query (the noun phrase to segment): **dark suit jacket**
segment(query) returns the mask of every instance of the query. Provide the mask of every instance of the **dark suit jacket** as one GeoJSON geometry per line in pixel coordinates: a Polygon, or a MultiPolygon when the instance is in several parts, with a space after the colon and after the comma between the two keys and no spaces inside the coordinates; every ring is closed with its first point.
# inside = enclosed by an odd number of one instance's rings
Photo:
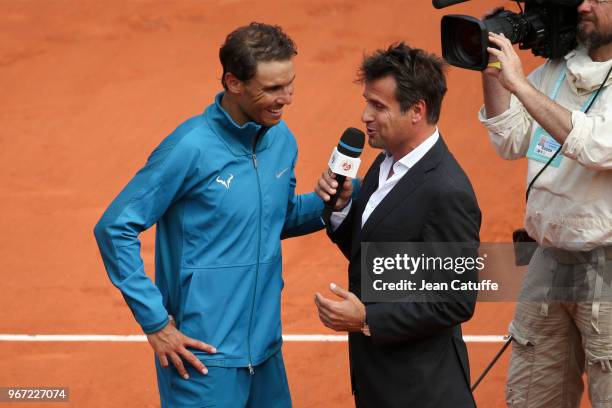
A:
{"type": "MultiPolygon", "coordinates": [[[[475,404],[470,389],[468,357],[466,346],[462,338],[460,323],[472,318],[475,305],[475,293],[449,302],[396,302],[366,303],[366,319],[371,332],[371,338],[357,332],[349,334],[349,351],[352,387],[358,407],[473,408],[475,404]]],[[[327,232],[349,260],[349,290],[361,298],[361,242],[479,242],[481,215],[470,181],[440,138],[424,157],[403,176],[370,216],[362,229],[361,224],[362,213],[371,195],[378,187],[379,167],[384,158],[384,154],[379,155],[366,174],[361,189],[346,218],[334,232],[327,232]]]]}

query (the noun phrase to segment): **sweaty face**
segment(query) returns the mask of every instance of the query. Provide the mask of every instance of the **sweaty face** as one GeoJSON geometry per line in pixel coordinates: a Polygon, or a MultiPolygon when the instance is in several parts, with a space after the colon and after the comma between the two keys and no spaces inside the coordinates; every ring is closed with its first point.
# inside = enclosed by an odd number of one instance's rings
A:
{"type": "Polygon", "coordinates": [[[292,97],[294,89],[293,84],[295,77],[292,60],[287,60],[283,61],[258,62],[255,76],[249,80],[244,82],[243,92],[241,93],[238,104],[244,115],[253,121],[266,126],[272,126],[278,123],[281,119],[285,105],[289,105],[292,101],[292,97]]]}
{"type": "Polygon", "coordinates": [[[365,99],[366,105],[362,114],[362,120],[366,126],[366,131],[368,138],[368,143],[371,147],[383,149],[392,154],[397,151],[401,151],[409,140],[411,133],[411,127],[408,111],[404,113],[401,112],[400,105],[395,96],[396,86],[396,81],[392,76],[382,78],[366,82],[363,95],[365,99]]]}
{"type": "Polygon", "coordinates": [[[607,3],[599,4],[593,0],[587,0],[582,2],[578,8],[579,17],[578,32],[578,40],[590,49],[595,49],[612,42],[612,3],[607,3]]]}

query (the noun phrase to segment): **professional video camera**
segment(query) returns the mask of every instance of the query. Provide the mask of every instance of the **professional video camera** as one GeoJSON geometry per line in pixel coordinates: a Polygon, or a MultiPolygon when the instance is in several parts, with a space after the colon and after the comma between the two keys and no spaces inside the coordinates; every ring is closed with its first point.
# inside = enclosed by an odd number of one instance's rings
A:
{"type": "MultiPolygon", "coordinates": [[[[521,13],[515,13],[508,10],[501,10],[482,21],[474,17],[463,15],[447,15],[442,18],[441,25],[441,32],[443,56],[451,65],[474,70],[484,70],[487,66],[489,55],[487,51],[489,32],[502,33],[514,44],[518,43],[520,49],[531,49],[534,55],[549,58],[555,58],[562,57],[576,46],[577,7],[583,0],[517,0],[521,13]],[[520,1],[525,3],[524,12],[521,6],[520,1]]],[[[433,0],[433,4],[437,9],[470,0],[433,0]]]]}

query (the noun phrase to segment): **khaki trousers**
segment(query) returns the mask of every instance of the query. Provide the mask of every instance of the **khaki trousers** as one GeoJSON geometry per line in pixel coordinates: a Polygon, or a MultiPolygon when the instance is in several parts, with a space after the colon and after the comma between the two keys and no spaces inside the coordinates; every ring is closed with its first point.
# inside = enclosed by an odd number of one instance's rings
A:
{"type": "Polygon", "coordinates": [[[506,390],[507,407],[518,408],[579,408],[583,387],[582,375],[586,370],[590,400],[593,408],[612,408],[612,262],[602,247],[589,253],[575,253],[550,249],[538,248],[531,261],[523,283],[522,294],[509,330],[514,339],[506,390]]]}

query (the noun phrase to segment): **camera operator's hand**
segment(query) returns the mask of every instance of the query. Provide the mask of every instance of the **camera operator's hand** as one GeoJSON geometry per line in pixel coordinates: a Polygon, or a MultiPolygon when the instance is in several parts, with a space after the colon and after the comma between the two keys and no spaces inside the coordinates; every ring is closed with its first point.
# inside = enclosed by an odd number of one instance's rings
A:
{"type": "Polygon", "coordinates": [[[523,87],[530,86],[528,81],[523,72],[521,60],[515,51],[511,43],[503,34],[489,33],[489,41],[493,44],[500,48],[488,47],[487,50],[491,56],[489,64],[498,60],[500,64],[499,68],[489,67],[483,73],[495,77],[505,89],[515,94],[523,87]]]}
{"type": "Polygon", "coordinates": [[[497,68],[490,67],[483,71],[483,93],[485,104],[486,118],[494,117],[504,112],[510,107],[510,94],[514,94],[533,119],[559,143],[563,144],[573,127],[572,118],[572,112],[553,101],[547,96],[532,86],[524,74],[521,62],[510,41],[502,34],[489,33],[489,39],[490,43],[500,48],[487,47],[490,55],[498,60],[499,64],[497,68]]]}

